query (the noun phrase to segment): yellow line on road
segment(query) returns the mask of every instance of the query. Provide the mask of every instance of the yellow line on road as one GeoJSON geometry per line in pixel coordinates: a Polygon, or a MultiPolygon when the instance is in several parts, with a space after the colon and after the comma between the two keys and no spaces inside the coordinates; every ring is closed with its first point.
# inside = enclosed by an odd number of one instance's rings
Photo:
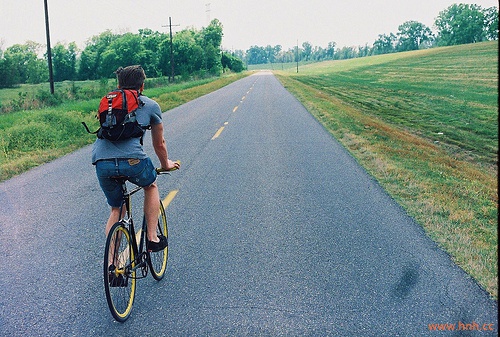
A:
{"type": "MultiPolygon", "coordinates": [[[[163,204],[163,208],[167,209],[167,208],[175,197],[179,191],[180,190],[172,190],[165,198],[162,202],[163,204]]],[[[136,242],[139,242],[140,238],[141,240],[141,235],[142,229],[139,229],[135,235],[136,242]]]]}
{"type": "Polygon", "coordinates": [[[219,129],[212,138],[212,140],[213,140],[219,137],[223,130],[224,130],[224,126],[223,126],[220,128],[219,129]]]}
{"type": "MultiPolygon", "coordinates": [[[[139,229],[136,234],[136,242],[139,243],[140,241],[141,236],[142,232],[142,229],[139,229]]],[[[128,260],[128,250],[129,246],[127,249],[127,254],[124,258],[123,261],[124,261],[123,265],[125,265],[127,260],[128,260]]]]}
{"type": "Polygon", "coordinates": [[[238,110],[238,106],[236,106],[235,108],[234,106],[233,113],[236,112],[237,108],[238,110]]]}
{"type": "Polygon", "coordinates": [[[166,197],[163,201],[163,205],[165,209],[166,209],[171,202],[175,197],[178,192],[178,190],[172,190],[166,197]]]}

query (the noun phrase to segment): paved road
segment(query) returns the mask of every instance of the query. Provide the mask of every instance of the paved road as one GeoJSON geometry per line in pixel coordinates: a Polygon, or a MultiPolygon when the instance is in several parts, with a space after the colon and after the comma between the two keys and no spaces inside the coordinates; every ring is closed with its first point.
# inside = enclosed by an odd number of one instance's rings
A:
{"type": "Polygon", "coordinates": [[[104,198],[95,180],[88,147],[0,184],[0,252],[3,266],[0,281],[0,336],[122,336],[136,334],[143,336],[375,336],[494,335],[498,334],[497,305],[426,236],[421,229],[268,72],[249,77],[164,114],[170,154],[183,162],[182,170],[160,180],[162,195],[174,188],[180,190],[168,209],[170,236],[170,255],[166,278],[158,283],[151,278],[139,281],[135,305],[130,319],[124,324],[114,322],[107,308],[102,283],[103,222],[107,214],[104,198]],[[456,328],[453,332],[430,331],[429,324],[450,324],[440,328],[456,328]],[[495,331],[476,331],[483,328],[495,331]]]}

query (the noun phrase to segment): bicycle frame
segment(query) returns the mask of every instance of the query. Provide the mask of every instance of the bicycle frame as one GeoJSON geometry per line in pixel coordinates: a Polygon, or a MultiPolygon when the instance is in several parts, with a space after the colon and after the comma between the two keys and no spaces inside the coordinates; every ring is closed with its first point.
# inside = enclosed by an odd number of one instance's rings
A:
{"type": "MultiPolygon", "coordinates": [[[[114,177],[121,186],[123,192],[123,196],[117,221],[111,228],[107,236],[105,250],[103,267],[106,297],[109,308],[114,318],[121,323],[127,320],[132,309],[135,295],[136,279],[145,278],[150,271],[155,280],[160,281],[163,277],[166,270],[168,254],[168,245],[161,250],[147,251],[147,227],[146,216],[143,211],[143,221],[141,229],[136,232],[134,226],[131,197],[144,187],[134,187],[127,190],[127,177],[114,177]],[[137,274],[139,269],[142,274],[137,274]]],[[[158,236],[168,240],[168,231],[165,211],[161,198],[157,226],[153,230],[157,231],[158,236]]],[[[157,174],[168,174],[166,170],[156,169],[157,174]]]]}
{"type": "Polygon", "coordinates": [[[148,272],[147,269],[147,261],[148,255],[144,248],[145,239],[144,239],[147,232],[147,226],[145,216],[143,214],[143,221],[139,239],[135,230],[132,214],[131,203],[131,196],[139,191],[143,189],[143,187],[134,187],[132,190],[128,191],[126,181],[122,180],[122,185],[123,197],[120,215],[123,214],[123,207],[125,207],[125,213],[119,221],[125,226],[128,227],[129,232],[131,235],[132,247],[135,258],[134,264],[136,266],[132,269],[138,270],[137,269],[141,268],[142,274],[142,278],[146,277],[148,272]]]}

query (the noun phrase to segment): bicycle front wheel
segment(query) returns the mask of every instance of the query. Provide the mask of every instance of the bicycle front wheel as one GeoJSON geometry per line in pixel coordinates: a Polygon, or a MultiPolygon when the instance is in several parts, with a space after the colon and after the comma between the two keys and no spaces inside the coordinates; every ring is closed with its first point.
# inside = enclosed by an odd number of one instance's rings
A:
{"type": "Polygon", "coordinates": [[[129,316],[131,312],[134,300],[136,287],[136,277],[134,249],[132,247],[132,239],[129,231],[121,222],[117,222],[112,227],[108,235],[105,248],[104,259],[104,281],[106,297],[109,308],[114,318],[120,322],[124,322],[129,316]]]}
{"type": "MultiPolygon", "coordinates": [[[[168,253],[168,246],[164,249],[157,252],[149,252],[149,259],[148,259],[151,271],[153,278],[159,281],[163,278],[166,270],[167,265],[168,253]]],[[[168,230],[166,216],[162,201],[160,199],[160,207],[158,220],[157,231],[157,235],[162,235],[166,237],[168,243],[168,230]]]]}

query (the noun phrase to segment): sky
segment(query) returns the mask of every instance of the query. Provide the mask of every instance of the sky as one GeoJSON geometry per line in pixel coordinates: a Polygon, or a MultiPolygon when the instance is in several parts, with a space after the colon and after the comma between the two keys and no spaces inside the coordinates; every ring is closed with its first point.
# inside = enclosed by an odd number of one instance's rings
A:
{"type": "MultiPolygon", "coordinates": [[[[473,3],[485,8],[499,5],[497,0],[420,0],[416,1],[398,0],[372,0],[368,1],[336,0],[148,0],[141,1],[123,0],[86,0],[82,1],[48,0],[51,44],[76,42],[79,48],[83,49],[88,39],[109,29],[114,33],[136,32],[142,28],[148,28],[154,31],[168,32],[169,17],[172,17],[173,32],[192,27],[199,29],[206,27],[211,20],[216,18],[222,23],[224,36],[221,46],[227,50],[247,50],[252,46],[281,45],[285,51],[306,41],[315,46],[327,47],[329,42],[335,42],[338,47],[372,45],[380,34],[397,33],[399,25],[410,20],[418,21],[432,29],[435,19],[441,11],[456,3],[473,3]]],[[[44,0],[0,0],[0,49],[5,49],[15,44],[22,44],[29,40],[45,45],[46,41],[44,7],[44,0]]]]}

